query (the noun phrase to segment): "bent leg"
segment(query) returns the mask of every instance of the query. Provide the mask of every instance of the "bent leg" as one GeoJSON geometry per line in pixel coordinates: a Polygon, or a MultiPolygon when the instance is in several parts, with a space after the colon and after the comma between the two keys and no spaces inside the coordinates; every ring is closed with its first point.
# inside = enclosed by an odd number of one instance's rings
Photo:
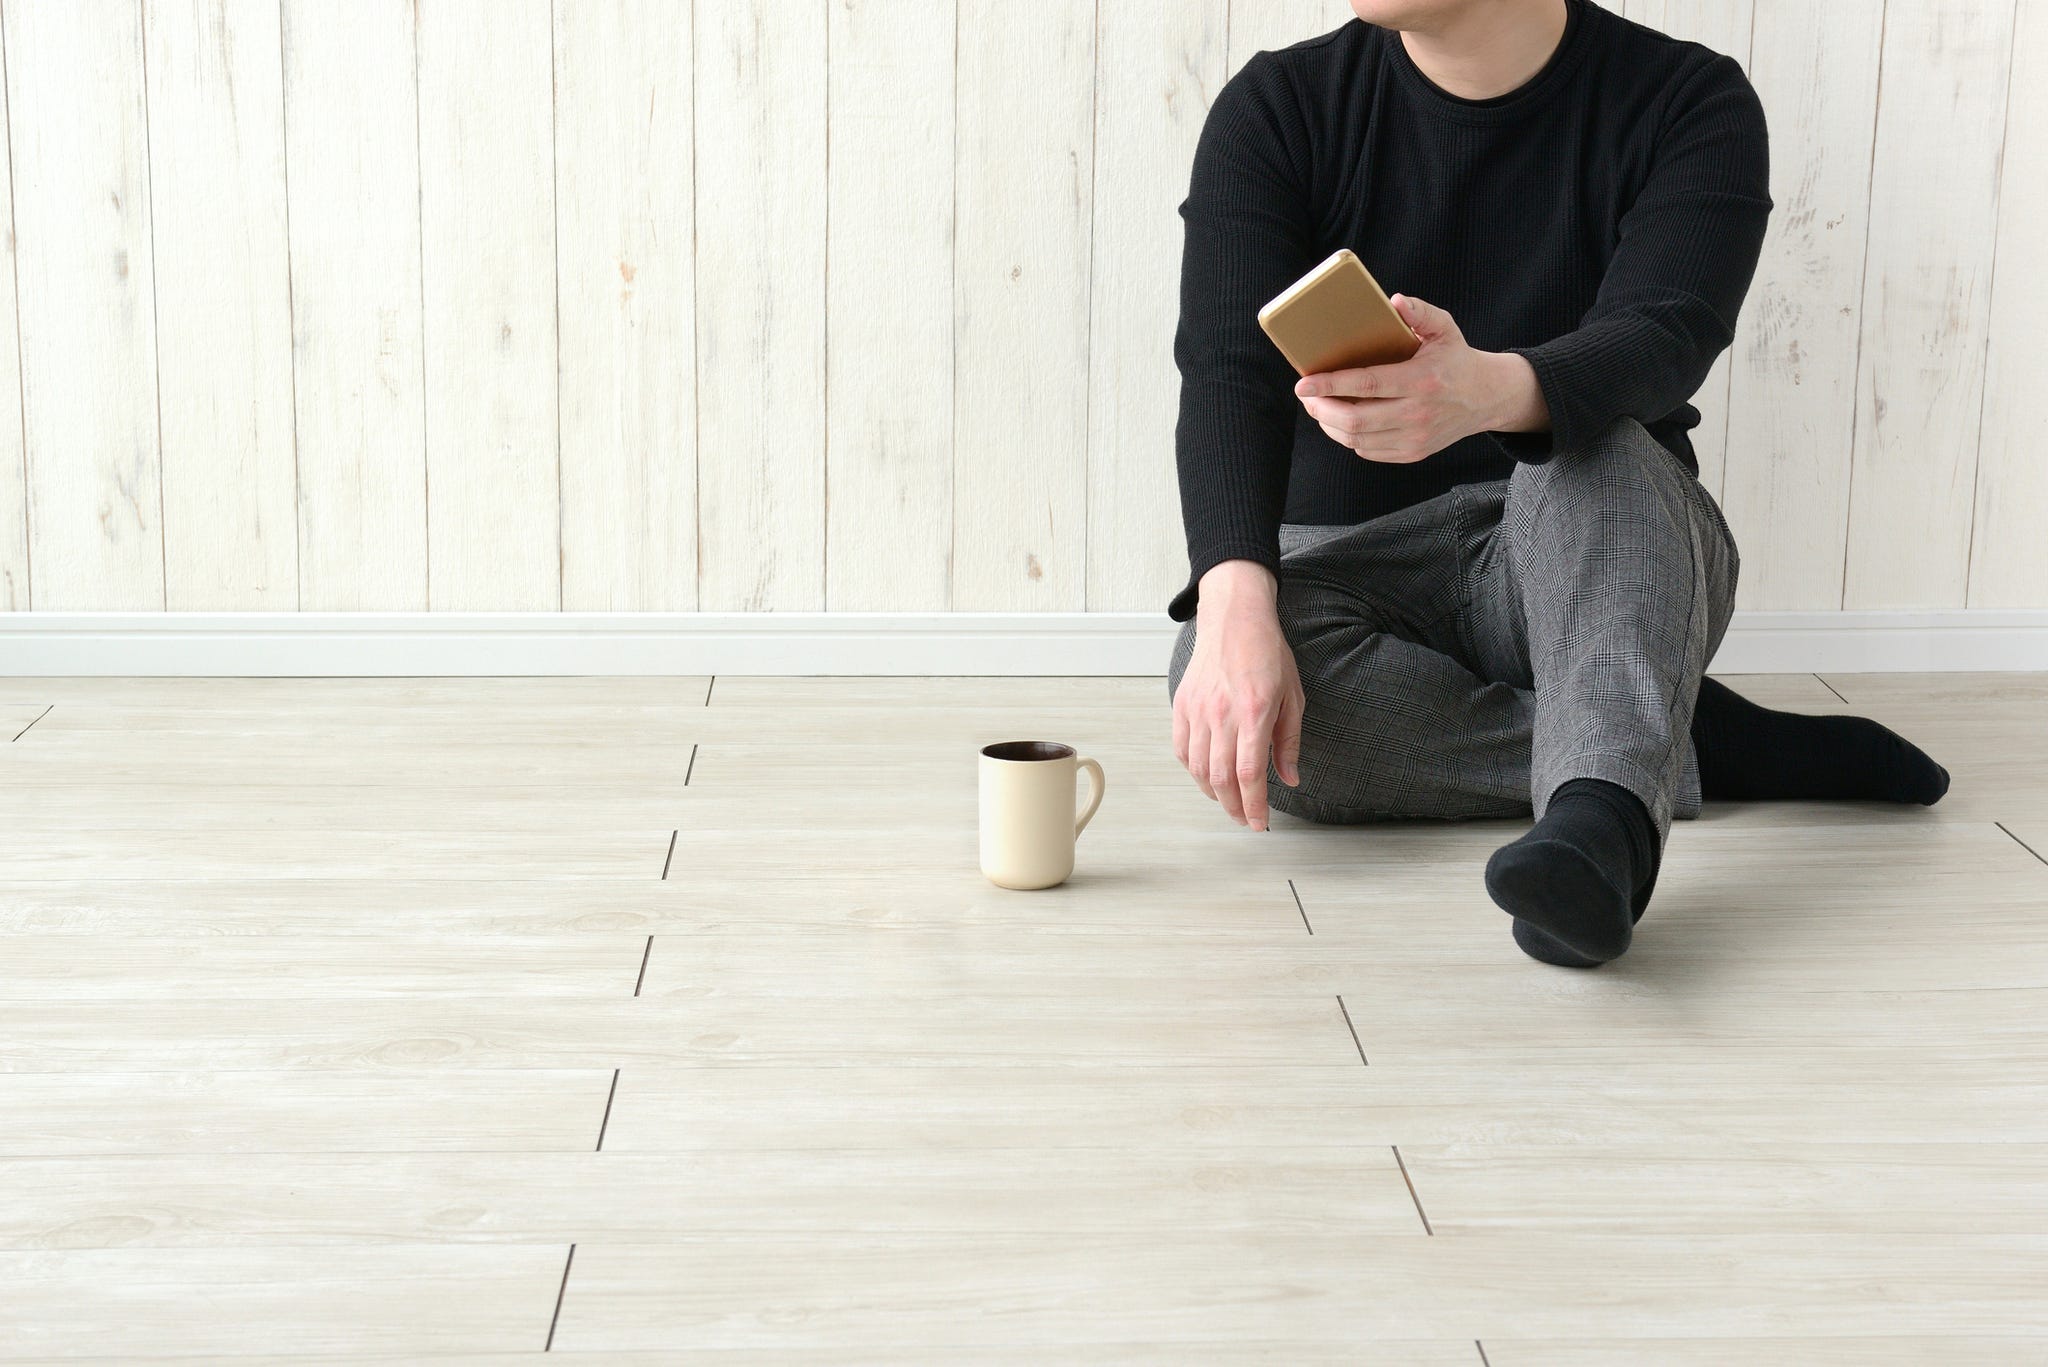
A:
{"type": "Polygon", "coordinates": [[[1710,495],[1684,466],[1635,420],[1624,418],[1588,446],[1516,468],[1509,482],[1500,538],[1488,547],[1474,604],[1476,650],[1504,668],[1526,658],[1533,698],[1530,805],[1540,819],[1557,788],[1575,778],[1601,779],[1627,789],[1640,800],[1653,821],[1660,851],[1674,815],[1695,816],[1699,807],[1699,769],[1688,731],[1704,669],[1729,625],[1739,564],[1731,533],[1710,495]]]}
{"type": "MultiPolygon", "coordinates": [[[[1305,820],[1344,824],[1403,817],[1469,818],[1526,815],[1530,810],[1531,691],[1482,678],[1467,665],[1462,625],[1465,571],[1474,547],[1493,533],[1484,520],[1485,498],[1467,487],[1358,526],[1339,529],[1284,527],[1277,604],[1282,631],[1292,645],[1306,698],[1298,787],[1285,786],[1268,760],[1268,801],[1272,807],[1305,820]]],[[[1169,668],[1168,696],[1174,693],[1193,653],[1197,629],[1193,620],[1183,625],[1169,668]]]]}

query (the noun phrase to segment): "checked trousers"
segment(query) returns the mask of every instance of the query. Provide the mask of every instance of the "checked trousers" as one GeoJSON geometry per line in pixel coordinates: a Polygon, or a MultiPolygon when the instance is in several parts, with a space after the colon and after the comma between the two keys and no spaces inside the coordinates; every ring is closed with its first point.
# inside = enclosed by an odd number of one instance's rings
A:
{"type": "MultiPolygon", "coordinates": [[[[1306,697],[1298,787],[1286,787],[1268,762],[1269,805],[1316,823],[1356,823],[1390,818],[1540,816],[1558,785],[1580,776],[1609,780],[1634,792],[1654,818],[1660,853],[1673,818],[1698,815],[1701,783],[1688,730],[1702,674],[1728,626],[1740,563],[1719,506],[1683,463],[1633,419],[1623,417],[1582,448],[1558,452],[1546,463],[1517,465],[1508,479],[1462,485],[1408,508],[1352,526],[1282,525],[1277,595],[1280,624],[1293,649],[1306,697]]],[[[1168,697],[1176,690],[1195,647],[1196,621],[1183,624],[1169,667],[1168,697]]]]}

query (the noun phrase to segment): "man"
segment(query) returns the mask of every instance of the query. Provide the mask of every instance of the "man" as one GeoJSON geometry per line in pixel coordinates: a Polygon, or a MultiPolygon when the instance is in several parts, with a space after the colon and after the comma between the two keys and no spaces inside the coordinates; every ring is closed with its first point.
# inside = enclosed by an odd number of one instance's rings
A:
{"type": "Polygon", "coordinates": [[[1321,822],[1535,815],[1533,829],[1492,855],[1483,880],[1525,953],[1551,964],[1588,968],[1623,954],[1652,892],[1672,818],[1696,816],[1703,798],[1860,798],[1932,804],[1948,787],[1946,770],[1873,720],[1774,713],[1702,676],[1729,620],[1740,559],[1719,508],[1697,479],[1689,399],[1731,337],[1771,211],[1764,112],[1737,62],[1578,0],[1351,0],[1359,22],[1251,61],[1220,91],[1202,132],[1185,203],[1177,460],[1191,572],[1167,610],[1183,626],[1169,670],[1176,755],[1235,821],[1264,831],[1269,807],[1321,822]],[[1255,323],[1259,307],[1340,245],[1357,252],[1424,344],[1407,362],[1298,379],[1255,323]]]}

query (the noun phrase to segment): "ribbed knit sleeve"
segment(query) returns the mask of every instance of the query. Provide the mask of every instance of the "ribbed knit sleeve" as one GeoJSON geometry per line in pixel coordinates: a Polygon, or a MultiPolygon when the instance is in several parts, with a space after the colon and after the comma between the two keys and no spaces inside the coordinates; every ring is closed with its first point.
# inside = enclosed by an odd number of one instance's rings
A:
{"type": "Polygon", "coordinates": [[[1194,616],[1200,576],[1220,561],[1246,557],[1278,570],[1278,535],[1286,503],[1293,443],[1295,374],[1256,322],[1258,310],[1312,264],[1307,128],[1271,53],[1260,53],[1220,90],[1198,139],[1188,195],[1179,210],[1185,226],[1175,358],[1181,379],[1175,438],[1180,497],[1190,565],[1189,579],[1167,607],[1173,621],[1194,616]]]}
{"type": "Polygon", "coordinates": [[[1676,91],[1641,191],[1619,220],[1617,244],[1593,305],[1577,328],[1542,344],[1507,348],[1529,359],[1550,412],[1549,432],[1496,434],[1511,456],[1533,462],[1586,443],[1621,415],[1651,423],[1682,405],[1697,391],[1716,357],[1732,340],[1737,313],[1754,274],[1769,212],[1767,133],[1763,108],[1736,61],[1717,55],[1676,91]]]}

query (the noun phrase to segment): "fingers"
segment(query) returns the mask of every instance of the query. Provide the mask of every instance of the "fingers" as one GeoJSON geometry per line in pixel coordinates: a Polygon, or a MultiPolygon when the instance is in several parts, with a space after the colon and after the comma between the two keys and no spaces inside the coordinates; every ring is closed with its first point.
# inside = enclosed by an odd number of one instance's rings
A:
{"type": "Polygon", "coordinates": [[[1240,733],[1236,757],[1236,781],[1239,789],[1245,822],[1256,832],[1267,829],[1269,817],[1266,792],[1266,778],[1270,732],[1266,725],[1245,727],[1240,733]]]}
{"type": "Polygon", "coordinates": [[[1302,398],[1317,396],[1354,398],[1373,398],[1390,397],[1392,392],[1385,387],[1388,382],[1381,374],[1391,366],[1375,366],[1324,372],[1304,376],[1296,382],[1295,393],[1302,398]]]}
{"type": "Polygon", "coordinates": [[[1459,331],[1452,317],[1447,311],[1418,298],[1398,293],[1388,299],[1411,329],[1425,342],[1446,335],[1458,335],[1459,331]]]}
{"type": "Polygon", "coordinates": [[[1387,463],[1412,463],[1425,459],[1437,449],[1428,435],[1429,428],[1412,400],[1357,400],[1309,398],[1301,400],[1305,409],[1332,441],[1351,449],[1364,458],[1387,463]]]}
{"type": "Polygon", "coordinates": [[[1228,722],[1211,729],[1207,779],[1212,792],[1232,819],[1242,824],[1244,820],[1243,802],[1236,779],[1237,749],[1236,727],[1228,722]]]}
{"type": "Polygon", "coordinates": [[[1206,796],[1214,800],[1218,796],[1208,780],[1210,742],[1208,725],[1200,710],[1191,708],[1188,719],[1187,749],[1183,762],[1198,786],[1206,796]]]}
{"type": "Polygon", "coordinates": [[[1414,407],[1405,400],[1381,399],[1356,400],[1340,398],[1308,397],[1301,400],[1305,410],[1320,423],[1357,435],[1382,431],[1395,431],[1414,424],[1414,407]]]}
{"type": "Polygon", "coordinates": [[[1290,691],[1284,699],[1274,731],[1274,756],[1275,766],[1282,781],[1290,787],[1300,786],[1299,758],[1306,698],[1298,688],[1290,691]]]}
{"type": "Polygon", "coordinates": [[[1273,748],[1277,736],[1293,748],[1285,752],[1284,782],[1298,784],[1298,738],[1301,707],[1300,686],[1289,674],[1290,682],[1275,687],[1253,684],[1230,693],[1209,693],[1200,697],[1193,688],[1176,694],[1173,709],[1173,740],[1176,757],[1207,797],[1219,803],[1235,822],[1260,832],[1269,828],[1268,759],[1283,754],[1273,748]]]}
{"type": "Polygon", "coordinates": [[[1426,396],[1441,392],[1443,385],[1440,369],[1436,362],[1419,353],[1415,358],[1368,367],[1316,373],[1299,378],[1293,388],[1297,396],[1304,399],[1315,397],[1361,399],[1383,399],[1426,396]]]}

